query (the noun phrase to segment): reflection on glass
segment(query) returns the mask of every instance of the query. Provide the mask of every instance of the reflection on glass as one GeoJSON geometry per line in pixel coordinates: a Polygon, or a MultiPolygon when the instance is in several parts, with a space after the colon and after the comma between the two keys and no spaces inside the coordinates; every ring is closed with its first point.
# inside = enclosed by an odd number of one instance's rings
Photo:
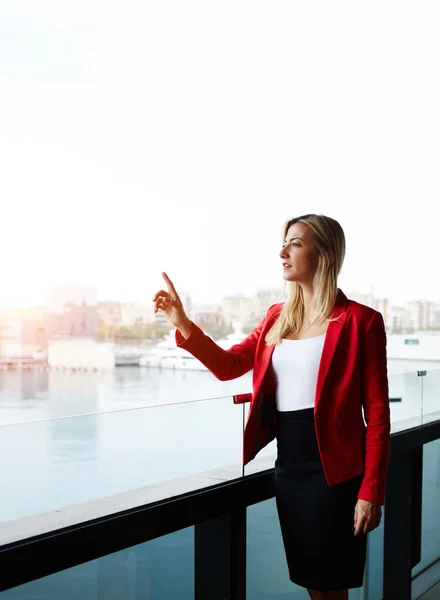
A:
{"type": "Polygon", "coordinates": [[[350,600],[382,600],[383,594],[383,554],[384,532],[384,515],[383,515],[380,526],[376,529],[368,534],[367,556],[365,570],[363,587],[350,590],[350,600]]]}
{"type": "Polygon", "coordinates": [[[0,371],[0,425],[58,417],[64,417],[131,408],[135,408],[231,396],[236,393],[248,392],[252,387],[251,374],[247,374],[235,380],[223,382],[218,380],[209,372],[134,367],[124,366],[110,371],[89,372],[53,369],[49,371],[28,370],[22,371],[0,371]]]}
{"type": "MultiPolygon", "coordinates": [[[[242,420],[230,397],[213,400],[169,405],[6,426],[1,427],[0,446],[0,478],[11,483],[2,493],[0,500],[0,518],[5,521],[43,512],[182,477],[216,469],[221,470],[220,477],[228,479],[241,475],[242,420]]],[[[89,402],[94,401],[88,394],[89,402]]]]}
{"type": "Polygon", "coordinates": [[[194,528],[190,527],[156,539],[43,578],[0,593],[0,600],[95,600],[169,600],[194,600],[194,528]]]}
{"type": "Polygon", "coordinates": [[[43,370],[19,371],[0,371],[0,424],[5,423],[11,423],[23,420],[40,418],[44,418],[46,414],[46,408],[48,403],[49,373],[43,370]]]}
{"type": "Polygon", "coordinates": [[[422,502],[422,544],[421,561],[413,570],[414,575],[419,573],[434,561],[440,559],[440,440],[435,440],[423,446],[423,479],[422,502]]]}
{"type": "MultiPolygon", "coordinates": [[[[247,600],[268,600],[274,598],[294,598],[298,600],[308,600],[309,596],[305,589],[290,582],[281,534],[275,499],[270,500],[248,507],[247,515],[247,600]]],[[[350,600],[382,600],[383,560],[384,517],[381,525],[368,535],[368,552],[363,587],[350,590],[350,600]]]]}
{"type": "Polygon", "coordinates": [[[247,600],[270,600],[274,598],[281,599],[309,600],[309,595],[305,589],[295,585],[290,581],[277,512],[275,499],[271,499],[248,507],[247,514],[247,600]]]}
{"type": "Polygon", "coordinates": [[[423,394],[423,423],[426,423],[440,419],[440,369],[434,369],[432,370],[427,370],[426,375],[422,378],[423,394]]]}
{"type": "Polygon", "coordinates": [[[420,426],[422,421],[422,378],[418,376],[417,372],[412,373],[405,373],[393,375],[389,377],[389,388],[391,421],[391,431],[400,431],[404,429],[413,427],[420,426]]]}

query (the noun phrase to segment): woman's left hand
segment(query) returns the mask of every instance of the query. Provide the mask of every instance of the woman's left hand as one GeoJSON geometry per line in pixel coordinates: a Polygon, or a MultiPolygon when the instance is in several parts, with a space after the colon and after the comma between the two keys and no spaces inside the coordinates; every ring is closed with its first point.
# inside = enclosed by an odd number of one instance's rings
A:
{"type": "Polygon", "coordinates": [[[364,500],[358,498],[354,513],[354,534],[355,536],[368,533],[378,527],[381,521],[382,512],[381,505],[364,500]]]}

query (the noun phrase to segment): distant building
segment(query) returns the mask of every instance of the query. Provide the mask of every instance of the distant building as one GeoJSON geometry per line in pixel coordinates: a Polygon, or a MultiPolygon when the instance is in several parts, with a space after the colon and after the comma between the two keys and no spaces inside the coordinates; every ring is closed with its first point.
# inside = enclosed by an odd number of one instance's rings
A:
{"type": "Polygon", "coordinates": [[[0,311],[0,358],[20,358],[31,357],[37,354],[45,353],[47,349],[48,334],[47,329],[47,313],[45,308],[29,308],[31,309],[9,310],[4,310],[0,311]]]}
{"type": "Polygon", "coordinates": [[[49,339],[66,339],[79,338],[98,339],[98,311],[97,290],[90,288],[81,288],[75,285],[67,286],[54,289],[50,294],[48,305],[48,323],[49,339]]]}
{"type": "Polygon", "coordinates": [[[263,319],[267,312],[268,308],[274,304],[279,303],[285,301],[285,293],[283,289],[273,288],[266,289],[262,289],[257,291],[256,296],[256,319],[263,319]]]}
{"type": "Polygon", "coordinates": [[[158,312],[153,315],[154,319],[154,323],[156,323],[159,327],[166,328],[172,328],[172,326],[167,319],[164,313],[160,310],[158,312]]]}
{"type": "Polygon", "coordinates": [[[404,333],[406,328],[406,311],[405,307],[391,306],[388,311],[387,314],[386,326],[389,333],[404,333]]]}
{"type": "Polygon", "coordinates": [[[374,301],[373,308],[382,314],[384,321],[385,325],[387,325],[388,321],[389,306],[389,302],[387,298],[376,298],[374,301]]]}
{"type": "Polygon", "coordinates": [[[350,292],[346,293],[347,298],[354,301],[364,305],[369,306],[374,308],[374,301],[372,295],[372,293],[369,293],[353,291],[354,292],[350,292]]]}
{"type": "Polygon", "coordinates": [[[440,327],[440,304],[424,300],[419,300],[408,303],[407,308],[407,327],[413,330],[435,329],[440,327]]]}
{"type": "Polygon", "coordinates": [[[423,303],[419,301],[412,301],[407,304],[406,309],[406,320],[405,324],[408,329],[414,330],[423,329],[423,303]]]}
{"type": "Polygon", "coordinates": [[[191,296],[188,292],[184,291],[179,291],[179,296],[180,298],[186,313],[190,319],[193,319],[193,313],[194,307],[193,302],[191,296]]]}
{"type": "Polygon", "coordinates": [[[225,320],[223,312],[221,306],[218,304],[211,304],[209,305],[198,305],[193,307],[192,316],[193,320],[198,323],[202,323],[204,329],[205,327],[208,332],[210,327],[215,328],[221,327],[225,325],[225,320]]]}
{"type": "Polygon", "coordinates": [[[438,303],[431,303],[429,317],[429,328],[436,329],[440,329],[440,304],[438,303]]]}
{"type": "Polygon", "coordinates": [[[147,305],[136,303],[122,303],[120,310],[120,324],[125,325],[130,327],[136,324],[143,325],[154,321],[153,304],[147,305]]]}
{"type": "Polygon", "coordinates": [[[244,323],[257,320],[259,308],[256,296],[246,297],[242,293],[222,298],[221,306],[224,316],[225,323],[229,326],[233,326],[234,323],[244,323]]]}
{"type": "Polygon", "coordinates": [[[99,302],[97,307],[98,317],[99,321],[104,325],[121,325],[121,318],[122,306],[120,302],[110,301],[106,301],[104,302],[99,302]]]}
{"type": "Polygon", "coordinates": [[[252,323],[262,320],[265,316],[269,307],[277,303],[285,301],[285,291],[281,288],[262,288],[253,295],[249,296],[239,293],[223,298],[221,306],[225,321],[228,326],[233,326],[234,323],[252,323]]]}
{"type": "Polygon", "coordinates": [[[70,339],[56,339],[49,341],[48,352],[48,363],[50,367],[57,368],[82,369],[91,369],[106,370],[115,368],[115,354],[111,344],[102,343],[90,338],[78,336],[70,339]]]}

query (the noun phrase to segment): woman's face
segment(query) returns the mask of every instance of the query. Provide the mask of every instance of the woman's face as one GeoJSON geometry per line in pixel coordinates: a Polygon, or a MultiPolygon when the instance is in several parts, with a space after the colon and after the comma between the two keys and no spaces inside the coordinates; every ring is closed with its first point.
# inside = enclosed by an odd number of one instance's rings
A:
{"type": "Polygon", "coordinates": [[[319,257],[313,236],[312,230],[306,225],[302,223],[295,223],[289,227],[282,249],[279,255],[282,259],[284,280],[294,282],[306,284],[311,284],[319,263],[319,257]]]}

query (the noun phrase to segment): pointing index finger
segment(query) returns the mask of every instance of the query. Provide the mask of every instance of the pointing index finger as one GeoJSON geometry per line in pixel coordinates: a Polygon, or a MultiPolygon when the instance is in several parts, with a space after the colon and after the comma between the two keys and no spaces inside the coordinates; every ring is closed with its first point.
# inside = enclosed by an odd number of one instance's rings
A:
{"type": "Polygon", "coordinates": [[[166,283],[171,296],[174,298],[172,299],[177,299],[178,295],[175,289],[173,284],[170,279],[165,272],[162,272],[162,276],[164,279],[166,283]]]}

